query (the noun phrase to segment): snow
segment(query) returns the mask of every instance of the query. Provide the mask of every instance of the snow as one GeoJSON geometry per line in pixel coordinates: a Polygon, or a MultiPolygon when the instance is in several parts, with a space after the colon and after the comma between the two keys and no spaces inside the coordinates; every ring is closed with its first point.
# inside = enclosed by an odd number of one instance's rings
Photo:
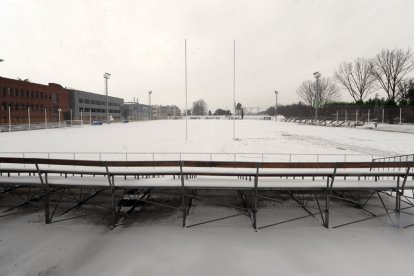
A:
{"type": "MultiPolygon", "coordinates": [[[[178,153],[185,153],[186,159],[210,159],[209,153],[215,153],[212,159],[220,159],[220,154],[225,155],[231,153],[251,153],[245,160],[260,159],[261,152],[267,154],[278,153],[273,159],[287,159],[289,154],[301,155],[314,154],[336,155],[336,159],[342,159],[344,154],[361,154],[365,158],[373,156],[391,156],[401,154],[411,154],[414,150],[411,133],[403,133],[354,128],[334,128],[319,126],[301,125],[292,123],[258,120],[236,120],[236,140],[233,140],[232,126],[233,122],[229,120],[188,120],[188,142],[185,138],[185,124],[183,120],[161,121],[132,122],[125,124],[114,124],[98,126],[85,126],[81,128],[75,128],[40,130],[24,132],[1,133],[0,138],[0,152],[56,152],[50,157],[59,158],[72,158],[71,152],[79,152],[79,158],[97,157],[91,152],[107,152],[102,155],[102,159],[113,159],[112,153],[128,153],[127,160],[150,160],[153,153],[163,153],[159,158],[156,154],[155,159],[179,159],[178,153]]],[[[27,156],[48,156],[39,154],[27,154],[27,156]]],[[[119,158],[125,160],[125,154],[119,154],[119,158]]]]}
{"type": "MultiPolygon", "coordinates": [[[[17,275],[257,275],[399,275],[410,273],[410,259],[414,237],[412,228],[400,229],[393,226],[386,216],[336,229],[326,229],[321,226],[320,219],[315,217],[254,231],[247,215],[189,228],[181,228],[181,215],[177,212],[149,208],[132,216],[127,224],[110,230],[111,211],[99,210],[88,216],[45,225],[43,211],[24,207],[18,214],[0,217],[0,276],[17,275]]],[[[154,156],[156,160],[166,159],[173,160],[182,157],[186,159],[233,159],[235,152],[237,160],[260,161],[263,153],[265,160],[297,161],[302,160],[316,161],[316,153],[319,161],[343,161],[345,154],[348,161],[369,160],[373,157],[412,154],[414,150],[413,136],[410,126],[379,127],[375,129],[364,128],[337,128],[302,125],[272,121],[250,120],[236,121],[236,140],[233,140],[232,122],[225,120],[188,120],[189,140],[185,141],[185,123],[181,120],[170,120],[44,130],[0,134],[0,156],[21,156],[22,151],[28,156],[47,157],[47,153],[56,158],[73,158],[72,152],[76,152],[76,158],[99,158],[96,152],[106,152],[101,159],[124,159],[126,151],[128,160],[151,160],[154,156]]],[[[274,203],[259,209],[258,220],[261,225],[306,214],[301,208],[274,203]]],[[[235,210],[196,202],[190,213],[189,223],[235,214],[235,210]]],[[[340,223],[361,217],[364,212],[348,207],[334,206],[333,223],[340,223]]],[[[70,215],[84,214],[75,210],[70,215]]]]}

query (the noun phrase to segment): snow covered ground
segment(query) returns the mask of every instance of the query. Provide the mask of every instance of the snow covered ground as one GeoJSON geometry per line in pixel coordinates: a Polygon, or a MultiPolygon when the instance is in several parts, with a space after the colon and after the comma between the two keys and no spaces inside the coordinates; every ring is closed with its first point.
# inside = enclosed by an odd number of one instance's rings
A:
{"type": "MultiPolygon", "coordinates": [[[[99,126],[85,126],[81,128],[52,129],[21,132],[1,133],[0,138],[0,151],[3,156],[7,152],[116,152],[129,153],[128,158],[135,159],[150,158],[150,155],[136,154],[132,153],[188,153],[183,158],[209,158],[208,153],[258,153],[255,158],[260,160],[262,152],[268,160],[287,160],[287,154],[294,154],[293,161],[305,159],[298,155],[315,154],[335,154],[338,161],[343,160],[344,154],[353,154],[362,155],[366,158],[378,156],[391,156],[401,154],[410,154],[414,152],[414,145],[411,133],[400,133],[396,131],[377,131],[386,127],[381,126],[377,129],[353,128],[334,128],[261,120],[244,120],[236,121],[236,140],[233,140],[233,122],[229,120],[188,120],[188,142],[185,138],[185,122],[181,120],[171,120],[167,121],[154,121],[134,122],[126,124],[115,124],[99,126]],[[206,153],[206,155],[190,155],[189,153],[206,153]],[[278,153],[272,157],[271,153],[278,153]]],[[[172,155],[163,155],[157,154],[155,159],[179,158],[178,154],[172,155]]],[[[51,157],[74,158],[69,154],[52,154],[51,157]]],[[[97,158],[96,155],[79,154],[76,158],[97,158]]],[[[104,154],[103,158],[125,158],[123,153],[118,156],[104,154]]],[[[398,126],[406,130],[407,126],[398,126]]],[[[219,158],[217,154],[212,159],[219,158]]],[[[226,157],[233,159],[233,155],[226,157]]]]}
{"type": "MultiPolygon", "coordinates": [[[[328,230],[322,227],[318,218],[310,218],[260,230],[256,232],[252,229],[250,219],[245,215],[191,228],[182,229],[180,214],[176,212],[155,212],[148,215],[144,212],[135,214],[128,224],[112,230],[108,227],[110,216],[102,212],[89,216],[45,225],[42,211],[23,207],[21,215],[0,217],[0,276],[17,275],[356,275],[396,275],[409,274],[414,238],[413,228],[399,229],[392,226],[387,217],[371,220],[337,229],[328,230]]],[[[232,122],[224,120],[188,120],[188,142],[185,138],[185,122],[180,120],[170,120],[108,125],[9,133],[0,133],[0,152],[90,152],[187,153],[188,158],[210,158],[208,153],[259,153],[255,158],[260,159],[262,153],[299,154],[338,154],[332,157],[322,155],[318,158],[336,158],[340,160],[348,153],[347,160],[414,153],[413,134],[395,128],[391,131],[381,131],[377,129],[331,128],[270,121],[249,120],[236,122],[236,140],[233,140],[232,122]],[[202,155],[189,153],[206,153],[208,157],[202,155]]],[[[260,222],[271,221],[303,212],[300,208],[285,207],[280,204],[261,209],[258,214],[260,222]]],[[[189,214],[192,219],[226,215],[229,209],[200,205],[189,214]]],[[[343,210],[335,209],[343,216],[336,216],[346,220],[364,214],[349,207],[343,210]]],[[[136,154],[127,157],[133,159],[148,158],[147,155],[136,154]]],[[[286,155],[273,155],[273,159],[281,158],[286,162],[286,155]]],[[[69,157],[67,153],[60,153],[51,157],[69,157]]],[[[167,158],[165,154],[156,156],[157,159],[167,158]]],[[[92,154],[86,154],[81,157],[97,157],[92,154]]],[[[236,158],[251,158],[247,154],[236,158]]]]}

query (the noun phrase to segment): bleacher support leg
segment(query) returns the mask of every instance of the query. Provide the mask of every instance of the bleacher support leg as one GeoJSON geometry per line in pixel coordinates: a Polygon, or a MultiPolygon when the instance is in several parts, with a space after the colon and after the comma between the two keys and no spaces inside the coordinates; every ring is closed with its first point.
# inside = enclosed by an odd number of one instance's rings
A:
{"type": "Polygon", "coordinates": [[[44,201],[45,217],[45,223],[48,224],[50,223],[50,219],[49,208],[50,204],[49,203],[49,186],[50,185],[46,184],[45,185],[44,193],[45,193],[44,197],[44,201]]]}
{"type": "Polygon", "coordinates": [[[184,183],[184,178],[182,165],[183,165],[181,161],[180,164],[180,175],[181,179],[182,195],[182,212],[183,216],[182,227],[186,227],[186,219],[187,215],[186,208],[185,188],[184,183]]]}
{"type": "Polygon", "coordinates": [[[397,181],[397,185],[395,201],[396,201],[395,212],[395,223],[397,228],[400,228],[400,219],[401,201],[400,184],[400,177],[398,177],[397,181]]]}

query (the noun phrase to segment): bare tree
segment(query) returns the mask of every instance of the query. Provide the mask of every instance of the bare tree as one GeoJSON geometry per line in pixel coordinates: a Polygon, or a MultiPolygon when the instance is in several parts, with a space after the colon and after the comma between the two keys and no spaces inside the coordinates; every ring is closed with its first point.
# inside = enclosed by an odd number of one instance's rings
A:
{"type": "Polygon", "coordinates": [[[398,97],[398,87],[405,77],[408,74],[414,70],[414,61],[413,54],[410,48],[405,49],[407,50],[399,49],[395,49],[391,50],[387,49],[383,50],[373,58],[372,62],[373,64],[373,75],[376,79],[382,89],[386,92],[388,96],[388,100],[392,101],[396,101],[398,97]]]}
{"type": "Polygon", "coordinates": [[[313,107],[317,107],[318,108],[328,103],[340,98],[340,93],[337,87],[333,81],[329,78],[320,78],[319,81],[315,81],[309,80],[303,82],[297,91],[297,95],[307,104],[313,107]]]}
{"type": "Polygon", "coordinates": [[[346,62],[342,63],[336,71],[334,75],[335,80],[340,84],[345,87],[355,102],[362,102],[373,90],[373,85],[376,80],[372,73],[372,63],[368,60],[364,58],[358,58],[353,62],[346,62]]]}
{"type": "Polygon", "coordinates": [[[398,90],[396,100],[401,103],[402,102],[408,102],[410,99],[410,94],[414,89],[414,79],[404,79],[406,80],[402,80],[398,85],[397,90],[398,90]]]}
{"type": "Polygon", "coordinates": [[[207,103],[202,99],[196,100],[198,101],[193,102],[192,115],[207,115],[208,110],[207,105],[207,103]]]}

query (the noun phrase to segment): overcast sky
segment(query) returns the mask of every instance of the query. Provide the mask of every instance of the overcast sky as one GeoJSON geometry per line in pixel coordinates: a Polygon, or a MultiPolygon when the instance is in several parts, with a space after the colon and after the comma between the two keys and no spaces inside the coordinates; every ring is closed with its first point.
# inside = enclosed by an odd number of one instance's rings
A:
{"type": "MultiPolygon", "coordinates": [[[[302,81],[313,78],[312,73],[319,70],[323,76],[331,76],[341,61],[350,61],[359,56],[372,57],[383,48],[410,47],[414,44],[413,20],[414,10],[414,0],[268,0],[188,0],[184,1],[162,0],[0,0],[0,57],[5,60],[0,66],[0,76],[12,78],[29,78],[32,82],[41,83],[55,82],[67,87],[104,94],[104,71],[112,74],[109,84],[109,94],[130,101],[136,96],[141,103],[148,103],[148,91],[152,89],[152,104],[175,104],[182,108],[185,104],[184,57],[184,39],[187,39],[188,71],[188,103],[203,97],[213,112],[218,107],[231,109],[233,93],[233,39],[236,39],[236,101],[247,107],[268,107],[275,102],[274,90],[279,90],[279,104],[298,102],[296,91],[302,81]]],[[[351,100],[344,91],[342,100],[351,100]]]]}

